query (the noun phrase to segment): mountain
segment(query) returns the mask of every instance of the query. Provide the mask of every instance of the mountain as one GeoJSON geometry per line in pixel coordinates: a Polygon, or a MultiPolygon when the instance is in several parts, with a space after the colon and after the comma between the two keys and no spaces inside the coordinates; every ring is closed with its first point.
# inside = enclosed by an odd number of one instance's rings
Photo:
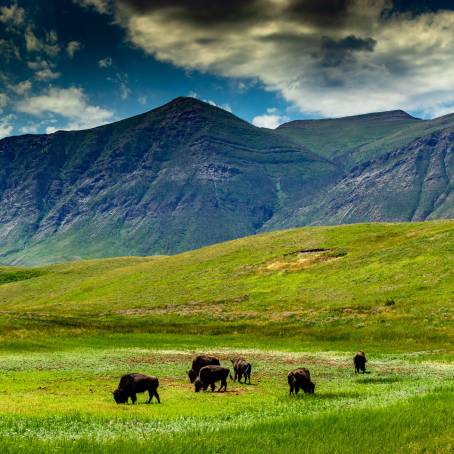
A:
{"type": "Polygon", "coordinates": [[[329,159],[345,157],[361,147],[409,128],[419,126],[423,121],[413,117],[401,110],[381,112],[335,119],[307,120],[297,120],[281,125],[277,131],[321,155],[329,159]]]}
{"type": "Polygon", "coordinates": [[[383,112],[331,120],[306,120],[287,123],[275,130],[255,127],[228,112],[192,98],[178,98],[168,104],[138,116],[90,130],[10,137],[0,141],[0,262],[7,264],[35,264],[81,258],[129,255],[171,254],[264,231],[313,224],[331,224],[373,221],[406,221],[453,217],[454,208],[452,177],[454,170],[454,115],[428,121],[415,118],[402,111],[383,112]]]}
{"type": "Polygon", "coordinates": [[[4,263],[27,263],[50,262],[81,257],[100,257],[114,255],[141,255],[174,253],[255,233],[285,204],[302,204],[337,174],[333,163],[271,130],[257,128],[225,111],[191,98],[179,98],[165,106],[129,119],[90,130],[73,132],[58,132],[51,135],[28,135],[0,140],[0,252],[4,263]]]}

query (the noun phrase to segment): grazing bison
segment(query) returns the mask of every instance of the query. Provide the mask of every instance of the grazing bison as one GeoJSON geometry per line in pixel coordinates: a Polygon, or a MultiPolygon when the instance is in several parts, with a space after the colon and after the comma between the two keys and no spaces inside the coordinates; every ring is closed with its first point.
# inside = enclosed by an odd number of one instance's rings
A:
{"type": "Polygon", "coordinates": [[[237,378],[239,383],[240,383],[243,376],[244,376],[244,383],[248,381],[250,385],[251,365],[251,364],[245,360],[241,358],[237,358],[231,360],[234,370],[234,376],[233,380],[234,382],[237,378]]]}
{"type": "Polygon", "coordinates": [[[367,360],[364,352],[360,351],[355,354],[353,361],[354,361],[355,373],[359,373],[361,370],[363,374],[364,373],[366,372],[366,364],[367,360]]]}
{"type": "Polygon", "coordinates": [[[215,387],[215,383],[221,380],[221,385],[218,390],[219,393],[222,389],[227,390],[227,379],[230,374],[230,370],[228,368],[222,367],[218,365],[209,365],[201,368],[198,376],[194,383],[195,388],[195,392],[199,392],[202,388],[205,392],[210,385],[211,389],[214,393],[215,387]]]}
{"type": "Polygon", "coordinates": [[[202,367],[210,365],[220,365],[219,359],[213,356],[205,355],[199,355],[193,359],[192,367],[187,373],[191,383],[193,383],[197,378],[202,367]]]}
{"type": "Polygon", "coordinates": [[[295,394],[296,396],[301,388],[305,393],[314,393],[315,388],[315,384],[311,381],[309,369],[305,368],[299,368],[292,371],[288,373],[288,383],[290,387],[290,395],[295,394]]]}
{"type": "Polygon", "coordinates": [[[148,376],[136,373],[128,374],[121,377],[120,382],[117,389],[113,392],[114,398],[117,404],[127,403],[130,397],[134,405],[137,399],[136,394],[148,391],[149,395],[148,403],[150,403],[154,395],[160,404],[160,398],[157,389],[159,385],[158,377],[148,376]]]}

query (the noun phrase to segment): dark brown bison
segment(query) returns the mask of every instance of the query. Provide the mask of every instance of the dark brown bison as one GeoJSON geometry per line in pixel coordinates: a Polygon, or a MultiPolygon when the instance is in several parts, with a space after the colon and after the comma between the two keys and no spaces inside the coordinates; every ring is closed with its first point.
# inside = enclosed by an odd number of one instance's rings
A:
{"type": "Polygon", "coordinates": [[[209,365],[201,368],[198,376],[194,383],[195,388],[195,392],[199,392],[202,388],[205,392],[210,385],[211,389],[214,393],[215,387],[215,383],[221,380],[221,385],[218,390],[219,393],[222,389],[227,390],[227,379],[230,374],[230,369],[217,365],[209,365]]]}
{"type": "Polygon", "coordinates": [[[311,380],[310,373],[307,368],[299,368],[292,371],[288,373],[288,382],[290,389],[290,395],[295,394],[296,396],[301,388],[305,393],[314,393],[315,388],[315,384],[311,380]]]}
{"type": "Polygon", "coordinates": [[[243,376],[244,376],[244,384],[248,381],[250,385],[251,365],[251,364],[242,358],[237,358],[231,360],[234,370],[234,374],[233,381],[237,380],[238,379],[239,384],[240,383],[243,376]]]}
{"type": "Polygon", "coordinates": [[[134,405],[137,399],[136,394],[148,391],[149,395],[148,403],[150,403],[154,395],[160,404],[160,398],[157,389],[159,385],[159,381],[157,377],[134,373],[131,374],[128,374],[121,377],[120,382],[117,389],[113,392],[114,398],[117,404],[122,404],[127,403],[130,397],[134,405]]]}
{"type": "Polygon", "coordinates": [[[355,354],[355,355],[353,360],[355,369],[355,373],[359,373],[361,370],[363,374],[364,373],[366,372],[366,364],[367,360],[364,352],[360,351],[355,354]]]}
{"type": "Polygon", "coordinates": [[[194,383],[197,378],[202,367],[210,365],[220,365],[219,359],[213,356],[207,355],[199,355],[193,359],[191,368],[187,373],[191,383],[194,383]]]}

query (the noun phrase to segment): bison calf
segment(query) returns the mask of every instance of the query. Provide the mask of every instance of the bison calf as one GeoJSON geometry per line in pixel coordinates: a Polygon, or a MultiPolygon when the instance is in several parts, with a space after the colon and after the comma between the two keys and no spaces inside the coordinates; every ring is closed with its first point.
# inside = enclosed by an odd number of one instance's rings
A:
{"type": "Polygon", "coordinates": [[[187,373],[191,383],[193,383],[197,378],[202,367],[210,365],[220,365],[219,359],[213,356],[205,355],[199,355],[193,359],[192,365],[191,369],[187,373]]]}
{"type": "Polygon", "coordinates": [[[305,368],[299,368],[292,371],[288,373],[288,382],[290,389],[290,395],[295,394],[296,396],[301,388],[305,393],[314,393],[315,388],[315,384],[311,381],[309,369],[305,368]]]}
{"type": "Polygon", "coordinates": [[[240,383],[243,376],[244,376],[244,384],[248,381],[250,385],[251,365],[251,364],[245,360],[241,358],[236,358],[238,359],[233,359],[231,360],[234,370],[234,374],[233,381],[237,380],[238,379],[239,384],[240,383]]]}
{"type": "Polygon", "coordinates": [[[210,365],[201,368],[198,376],[194,383],[195,388],[195,392],[199,392],[202,388],[205,392],[210,385],[211,389],[214,393],[215,387],[215,383],[221,380],[221,385],[218,390],[219,393],[222,389],[227,390],[227,379],[230,374],[230,369],[216,365],[210,365]]]}
{"type": "Polygon", "coordinates": [[[154,395],[160,404],[160,398],[157,389],[159,385],[159,381],[157,377],[151,376],[147,376],[142,374],[132,373],[133,374],[128,374],[121,377],[118,387],[113,393],[114,398],[117,404],[122,404],[127,403],[130,397],[134,405],[137,399],[136,394],[148,391],[149,395],[148,403],[150,403],[154,395]]]}
{"type": "Polygon", "coordinates": [[[364,373],[366,372],[366,364],[367,360],[364,352],[360,351],[355,354],[353,361],[354,361],[355,373],[359,373],[361,370],[363,374],[364,373]]]}

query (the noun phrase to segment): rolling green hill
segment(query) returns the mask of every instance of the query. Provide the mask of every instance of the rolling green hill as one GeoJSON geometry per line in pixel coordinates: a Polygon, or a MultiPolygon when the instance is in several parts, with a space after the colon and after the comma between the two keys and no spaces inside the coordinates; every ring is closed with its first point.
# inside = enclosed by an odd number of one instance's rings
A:
{"type": "Polygon", "coordinates": [[[355,454],[360,446],[363,453],[406,452],[451,453],[454,397],[453,365],[454,221],[401,224],[367,224],[332,227],[312,227],[257,235],[172,256],[134,257],[81,261],[36,268],[0,268],[0,443],[4,453],[46,453],[59,451],[75,453],[174,452],[214,453],[241,452],[281,453],[283,448],[298,452],[307,444],[314,453],[338,452],[355,454]],[[252,385],[229,381],[226,393],[195,393],[185,374],[195,353],[210,353],[219,357],[223,366],[231,367],[230,359],[242,355],[252,363],[252,385]],[[145,396],[139,393],[137,405],[116,405],[111,395],[123,373],[138,372],[159,376],[161,404],[145,405],[145,396]],[[315,394],[288,396],[287,372],[301,366],[308,367],[316,384],[315,394]],[[354,375],[351,358],[356,350],[367,351],[367,374],[354,375]]]}
{"type": "Polygon", "coordinates": [[[262,338],[295,338],[302,342],[332,342],[392,345],[402,347],[419,344],[448,345],[454,333],[449,327],[453,314],[454,223],[449,221],[411,224],[371,224],[317,228],[306,228],[254,236],[169,257],[125,258],[73,262],[41,268],[24,269],[4,268],[0,274],[0,299],[2,339],[23,335],[24,326],[31,337],[46,330],[65,333],[99,331],[114,332],[129,331],[161,333],[244,335],[262,338]]]}

